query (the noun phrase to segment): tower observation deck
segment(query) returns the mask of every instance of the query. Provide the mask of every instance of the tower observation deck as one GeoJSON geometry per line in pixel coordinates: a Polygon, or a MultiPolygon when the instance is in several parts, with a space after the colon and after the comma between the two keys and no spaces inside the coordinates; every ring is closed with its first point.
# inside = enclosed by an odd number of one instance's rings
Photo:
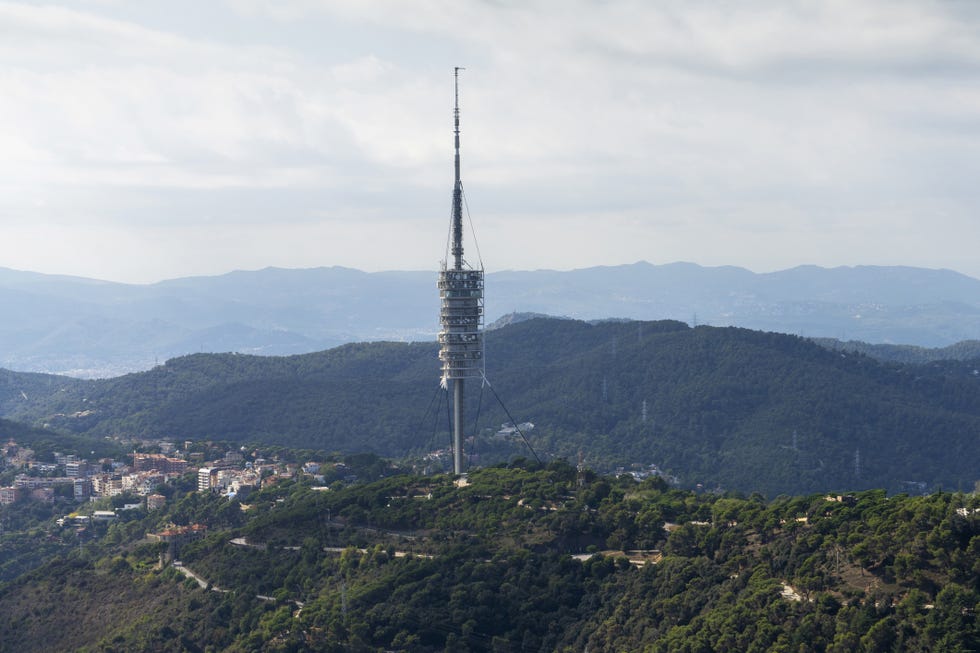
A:
{"type": "Polygon", "coordinates": [[[438,281],[441,303],[440,317],[441,329],[438,336],[440,347],[439,356],[442,372],[441,383],[448,391],[451,385],[453,400],[453,470],[457,475],[463,472],[462,446],[464,438],[464,393],[465,379],[483,377],[484,371],[483,320],[484,310],[484,271],[482,267],[474,268],[463,259],[462,185],[460,171],[460,146],[458,73],[461,68],[454,69],[454,92],[455,178],[452,200],[452,213],[450,235],[452,262],[444,259],[438,281]]]}

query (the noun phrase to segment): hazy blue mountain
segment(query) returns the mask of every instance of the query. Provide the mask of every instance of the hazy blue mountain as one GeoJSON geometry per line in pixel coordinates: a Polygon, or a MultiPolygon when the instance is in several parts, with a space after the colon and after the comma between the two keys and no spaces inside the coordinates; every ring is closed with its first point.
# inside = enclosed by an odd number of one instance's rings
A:
{"type": "MultiPolygon", "coordinates": [[[[368,273],[343,267],[241,271],[218,276],[182,278],[143,286],[0,269],[0,300],[9,319],[0,324],[0,367],[103,377],[146,368],[185,353],[234,351],[259,354],[306,353],[353,341],[432,341],[438,328],[438,301],[434,271],[368,273]]],[[[869,342],[938,347],[980,337],[980,280],[947,270],[892,267],[819,268],[811,265],[761,275],[738,267],[704,267],[689,263],[658,265],[643,263],[567,271],[504,271],[487,274],[486,322],[490,323],[509,313],[536,313],[590,320],[613,318],[664,319],[869,342]]]]}

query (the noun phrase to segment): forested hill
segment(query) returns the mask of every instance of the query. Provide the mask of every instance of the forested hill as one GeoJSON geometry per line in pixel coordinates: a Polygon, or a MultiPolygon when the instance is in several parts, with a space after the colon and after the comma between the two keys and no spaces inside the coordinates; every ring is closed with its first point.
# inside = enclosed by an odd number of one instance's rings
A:
{"type": "Polygon", "coordinates": [[[874,344],[858,341],[845,341],[829,338],[811,338],[815,342],[833,350],[859,352],[883,361],[901,363],[925,363],[941,361],[972,361],[980,358],[980,340],[967,340],[943,347],[929,348],[910,345],[880,344],[874,344]]]}
{"type": "MultiPolygon", "coordinates": [[[[902,366],[882,363],[862,355],[830,351],[800,337],[730,328],[690,327],[676,321],[589,323],[570,320],[534,319],[487,333],[487,373],[494,392],[471,382],[467,415],[478,420],[475,464],[492,462],[493,456],[530,455],[522,446],[490,437],[508,418],[492,394],[497,393],[517,421],[535,423],[527,438],[540,456],[575,459],[581,450],[588,464],[601,469],[656,464],[683,484],[777,494],[882,487],[895,491],[937,488],[972,488],[980,465],[980,381],[969,365],[902,366]]],[[[444,393],[437,391],[436,344],[373,343],[348,345],[315,354],[267,358],[228,354],[186,356],[146,372],[98,382],[5,374],[0,385],[0,403],[5,417],[96,436],[149,436],[276,443],[330,451],[371,451],[396,458],[445,446],[448,440],[444,393]]]]}
{"type": "MultiPolygon", "coordinates": [[[[169,486],[164,509],[119,511],[114,523],[93,520],[86,529],[44,518],[43,508],[0,507],[8,527],[0,536],[0,550],[10,562],[0,566],[0,650],[24,653],[56,651],[139,651],[518,652],[641,651],[652,653],[708,651],[787,652],[973,652],[980,647],[977,613],[980,606],[980,497],[957,493],[887,497],[880,491],[764,500],[669,489],[661,479],[602,478],[556,461],[543,468],[533,465],[482,468],[469,475],[469,485],[458,486],[449,475],[399,477],[316,492],[305,481],[286,479],[232,499],[169,486]],[[146,539],[147,534],[194,524],[205,530],[206,537],[171,545],[146,539]]],[[[75,508],[87,514],[109,502],[75,508]]]]}

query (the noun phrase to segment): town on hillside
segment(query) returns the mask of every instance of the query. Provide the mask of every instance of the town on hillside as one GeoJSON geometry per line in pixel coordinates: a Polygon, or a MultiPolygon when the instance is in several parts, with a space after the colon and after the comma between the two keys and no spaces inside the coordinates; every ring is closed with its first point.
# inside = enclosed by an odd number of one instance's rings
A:
{"type": "MultiPolygon", "coordinates": [[[[121,460],[106,457],[91,461],[74,454],[54,453],[53,462],[39,461],[33,450],[9,439],[0,449],[0,470],[16,472],[10,484],[0,488],[0,506],[32,501],[53,504],[57,498],[81,503],[122,496],[139,499],[139,503],[126,503],[120,510],[139,507],[151,510],[162,508],[166,502],[166,495],[160,492],[163,486],[185,480],[192,473],[196,473],[196,490],[232,497],[245,490],[273,484],[287,478],[308,477],[316,484],[324,485],[335,481],[352,482],[358,478],[343,462],[308,461],[302,464],[282,461],[277,455],[267,459],[260,456],[258,451],[227,449],[210,444],[185,441],[182,450],[166,439],[140,442],[141,449],[154,451],[150,453],[135,451],[121,460]]],[[[90,517],[105,520],[114,517],[113,511],[98,511],[90,517]]],[[[71,515],[74,521],[87,521],[91,515],[71,515]]]]}

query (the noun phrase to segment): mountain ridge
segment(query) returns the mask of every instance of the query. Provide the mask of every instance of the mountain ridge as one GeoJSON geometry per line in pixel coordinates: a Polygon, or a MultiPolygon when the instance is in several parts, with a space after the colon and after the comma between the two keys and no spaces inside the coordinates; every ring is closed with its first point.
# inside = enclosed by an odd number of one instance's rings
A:
{"type": "MultiPolygon", "coordinates": [[[[190,277],[137,285],[0,269],[0,303],[20,319],[0,324],[0,368],[106,377],[146,369],[162,360],[189,353],[227,351],[280,355],[311,352],[356,341],[433,341],[438,330],[438,301],[434,272],[412,271],[367,272],[338,266],[303,269],[271,268],[206,277],[190,277]]],[[[667,319],[872,343],[944,347],[960,341],[980,338],[980,280],[949,270],[872,266],[825,268],[805,266],[758,274],[735,266],[705,267],[692,263],[653,264],[641,262],[623,266],[601,266],[568,271],[504,271],[487,273],[486,317],[489,323],[509,313],[540,313],[593,321],[613,316],[641,320],[667,319]]]]}

